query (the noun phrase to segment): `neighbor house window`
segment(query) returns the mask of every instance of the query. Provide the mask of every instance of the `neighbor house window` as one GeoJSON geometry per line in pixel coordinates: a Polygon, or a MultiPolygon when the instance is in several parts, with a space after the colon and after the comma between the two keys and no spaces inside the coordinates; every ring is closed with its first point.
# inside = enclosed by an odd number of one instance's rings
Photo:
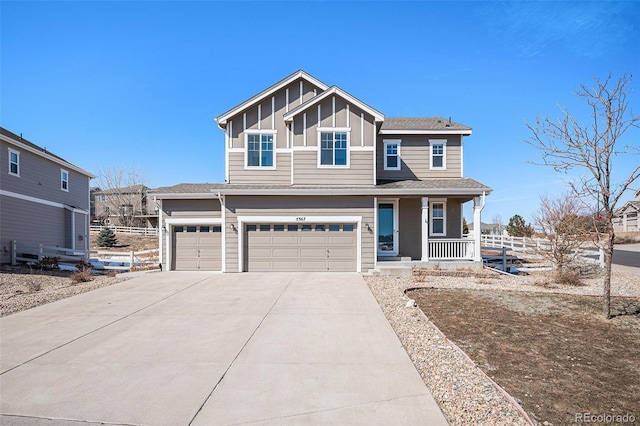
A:
{"type": "Polygon", "coordinates": [[[384,170],[400,170],[400,140],[385,140],[383,145],[384,153],[384,170]]]}
{"type": "Polygon", "coordinates": [[[348,166],[348,154],[347,149],[348,143],[347,132],[339,131],[334,131],[332,132],[320,132],[320,148],[319,165],[324,166],[348,166]]]}
{"type": "Polygon", "coordinates": [[[431,214],[430,229],[430,234],[436,236],[442,236],[446,235],[446,202],[432,202],[430,210],[431,214]]]}
{"type": "Polygon", "coordinates": [[[61,189],[64,191],[68,191],[69,189],[69,172],[63,169],[61,169],[61,189]]]}
{"type": "Polygon", "coordinates": [[[430,168],[435,170],[442,169],[440,170],[446,169],[446,140],[430,140],[431,151],[431,155],[430,168]]]}
{"type": "Polygon", "coordinates": [[[8,150],[9,154],[9,174],[15,175],[16,176],[20,176],[20,171],[19,162],[20,153],[11,149],[8,150]]]}
{"type": "Polygon", "coordinates": [[[247,134],[247,152],[246,163],[247,167],[266,168],[274,168],[274,147],[275,135],[270,133],[261,133],[257,134],[247,134]]]}

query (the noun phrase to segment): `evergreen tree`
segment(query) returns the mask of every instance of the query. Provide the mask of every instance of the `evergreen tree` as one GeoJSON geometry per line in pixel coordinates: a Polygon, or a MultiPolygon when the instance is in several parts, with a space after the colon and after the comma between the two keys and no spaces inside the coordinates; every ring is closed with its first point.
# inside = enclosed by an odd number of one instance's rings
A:
{"type": "Polygon", "coordinates": [[[99,247],[113,247],[118,243],[115,232],[109,227],[104,227],[100,232],[97,238],[97,243],[99,247]]]}
{"type": "Polygon", "coordinates": [[[519,237],[531,237],[534,232],[533,227],[524,220],[520,215],[516,214],[509,221],[509,223],[506,228],[507,231],[510,236],[519,237]]]}

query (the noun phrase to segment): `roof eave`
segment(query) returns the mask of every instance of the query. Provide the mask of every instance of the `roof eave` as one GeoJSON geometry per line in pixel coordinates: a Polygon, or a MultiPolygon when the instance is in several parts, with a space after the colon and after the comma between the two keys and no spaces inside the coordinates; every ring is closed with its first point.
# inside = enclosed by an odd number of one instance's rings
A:
{"type": "Polygon", "coordinates": [[[404,129],[400,130],[388,129],[381,129],[378,133],[382,135],[443,135],[441,134],[450,135],[461,135],[468,136],[472,134],[472,129],[444,129],[416,130],[404,129]]]}

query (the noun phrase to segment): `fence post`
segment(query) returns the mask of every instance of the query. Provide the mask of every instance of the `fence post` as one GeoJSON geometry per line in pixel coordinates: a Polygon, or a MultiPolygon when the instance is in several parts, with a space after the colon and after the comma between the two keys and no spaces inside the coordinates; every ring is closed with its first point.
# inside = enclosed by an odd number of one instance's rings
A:
{"type": "Polygon", "coordinates": [[[130,271],[133,271],[134,269],[134,251],[130,251],[130,271]]]}
{"type": "Polygon", "coordinates": [[[12,239],[10,248],[11,250],[10,257],[11,255],[11,264],[12,266],[16,266],[17,262],[16,263],[17,251],[17,241],[12,239]]]}

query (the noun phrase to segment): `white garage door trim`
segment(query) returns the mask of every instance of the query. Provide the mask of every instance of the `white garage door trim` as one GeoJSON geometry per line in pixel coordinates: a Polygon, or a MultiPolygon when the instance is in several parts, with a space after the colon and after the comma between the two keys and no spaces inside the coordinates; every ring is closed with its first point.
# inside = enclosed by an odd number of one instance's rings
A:
{"type": "Polygon", "coordinates": [[[244,225],[248,223],[253,224],[268,224],[297,223],[303,224],[308,223],[356,223],[357,240],[356,271],[361,273],[361,230],[362,216],[237,216],[238,226],[238,272],[244,272],[244,264],[243,235],[244,225]]]}
{"type": "Polygon", "coordinates": [[[225,246],[225,231],[222,219],[220,218],[167,218],[164,222],[167,227],[166,252],[165,261],[166,269],[170,270],[171,266],[172,252],[171,252],[173,233],[173,226],[196,225],[222,225],[222,232],[221,238],[222,240],[221,254],[222,268],[222,272],[224,272],[225,246]]]}

